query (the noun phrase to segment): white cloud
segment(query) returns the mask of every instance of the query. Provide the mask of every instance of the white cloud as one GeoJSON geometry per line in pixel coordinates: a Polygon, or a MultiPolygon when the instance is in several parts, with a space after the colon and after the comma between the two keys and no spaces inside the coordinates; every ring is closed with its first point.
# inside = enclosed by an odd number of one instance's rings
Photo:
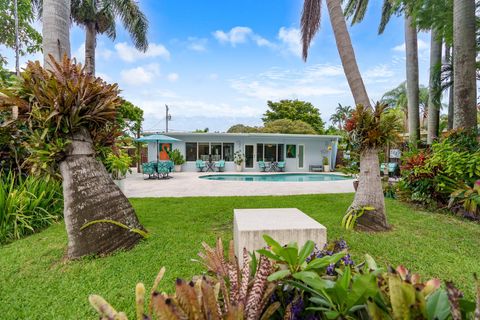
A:
{"type": "MultiPolygon", "coordinates": [[[[96,47],[95,53],[96,57],[97,60],[101,58],[102,59],[107,60],[111,58],[114,52],[110,50],[105,48],[101,44],[96,47]]],[[[76,58],[77,62],[84,64],[85,58],[85,43],[83,43],[73,52],[72,53],[72,58],[76,58]]]]}
{"type": "Polygon", "coordinates": [[[147,51],[143,52],[139,51],[125,42],[115,44],[115,48],[117,53],[121,59],[127,62],[133,62],[140,59],[152,58],[156,57],[160,57],[168,61],[170,57],[170,53],[164,45],[160,44],[150,43],[147,51]]]}
{"type": "Polygon", "coordinates": [[[213,73],[212,73],[208,75],[208,78],[211,80],[217,80],[219,76],[217,75],[219,74],[213,73]]]}
{"type": "Polygon", "coordinates": [[[238,27],[233,27],[230,31],[226,32],[219,30],[213,32],[213,36],[221,43],[228,43],[234,47],[238,44],[247,42],[249,38],[253,33],[252,29],[247,27],[237,26],[238,27]]]}
{"type": "Polygon", "coordinates": [[[121,78],[123,82],[129,85],[135,86],[148,84],[152,82],[155,77],[159,75],[159,64],[151,64],[143,67],[139,67],[123,70],[120,72],[121,78]]]}
{"type": "Polygon", "coordinates": [[[199,52],[204,52],[207,50],[206,46],[208,41],[209,40],[205,38],[189,37],[188,36],[187,43],[188,41],[187,47],[188,49],[199,52]]]}
{"type": "Polygon", "coordinates": [[[286,49],[291,53],[295,55],[300,57],[301,55],[302,49],[301,38],[299,29],[295,28],[291,28],[281,27],[278,33],[278,39],[280,40],[284,47],[286,49]]]}
{"type": "Polygon", "coordinates": [[[112,83],[114,82],[112,78],[106,74],[102,73],[96,72],[96,77],[100,77],[102,79],[106,82],[108,83],[112,83]]]}
{"type": "MultiPolygon", "coordinates": [[[[418,51],[422,51],[427,50],[429,49],[429,45],[428,42],[421,39],[418,39],[417,41],[418,51]]],[[[401,44],[396,46],[392,48],[393,51],[400,52],[405,52],[406,48],[405,42],[401,44]]]]}
{"type": "Polygon", "coordinates": [[[179,79],[179,75],[176,73],[169,73],[167,76],[168,81],[173,82],[177,81],[179,79]]]}
{"type": "Polygon", "coordinates": [[[389,66],[384,64],[381,64],[367,70],[364,74],[364,78],[370,79],[379,78],[389,78],[394,77],[395,73],[389,66]]]}

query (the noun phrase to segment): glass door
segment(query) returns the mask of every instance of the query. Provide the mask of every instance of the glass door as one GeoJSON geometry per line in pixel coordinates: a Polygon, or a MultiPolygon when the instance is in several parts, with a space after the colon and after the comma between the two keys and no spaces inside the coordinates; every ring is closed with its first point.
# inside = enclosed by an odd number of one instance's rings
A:
{"type": "Polygon", "coordinates": [[[298,145],[298,169],[303,169],[304,167],[304,152],[305,146],[303,145],[298,145]]]}
{"type": "Polygon", "coordinates": [[[253,168],[254,166],[254,145],[245,145],[245,168],[253,168]]]}

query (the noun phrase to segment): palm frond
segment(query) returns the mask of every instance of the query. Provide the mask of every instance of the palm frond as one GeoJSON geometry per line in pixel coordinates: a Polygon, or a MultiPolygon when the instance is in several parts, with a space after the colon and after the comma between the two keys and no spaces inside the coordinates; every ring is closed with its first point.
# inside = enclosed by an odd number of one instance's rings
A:
{"type": "Polygon", "coordinates": [[[147,37],[148,25],[148,21],[144,13],[140,9],[139,5],[136,1],[132,0],[110,0],[112,8],[115,13],[120,19],[122,23],[125,28],[129,33],[132,39],[134,46],[139,50],[145,52],[148,48],[148,41],[147,37]]]}
{"type": "Polygon", "coordinates": [[[391,1],[393,0],[384,0],[383,4],[382,9],[381,19],[378,31],[378,34],[382,34],[384,31],[388,22],[389,22],[394,10],[391,1]]]}
{"type": "Polygon", "coordinates": [[[303,60],[306,61],[308,56],[308,50],[311,43],[315,35],[320,28],[321,14],[321,0],[305,0],[301,19],[301,30],[302,42],[303,46],[302,53],[303,60]]]}

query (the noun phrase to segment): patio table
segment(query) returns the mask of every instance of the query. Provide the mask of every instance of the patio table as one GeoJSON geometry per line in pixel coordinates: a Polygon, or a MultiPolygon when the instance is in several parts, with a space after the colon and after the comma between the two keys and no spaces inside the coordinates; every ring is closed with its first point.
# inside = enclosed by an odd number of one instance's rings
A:
{"type": "Polygon", "coordinates": [[[215,162],[213,161],[206,161],[206,168],[205,172],[211,171],[214,172],[214,170],[215,162]]]}
{"type": "Polygon", "coordinates": [[[278,162],[273,162],[273,160],[270,164],[269,170],[268,171],[272,172],[273,170],[275,173],[278,169],[278,162]]]}

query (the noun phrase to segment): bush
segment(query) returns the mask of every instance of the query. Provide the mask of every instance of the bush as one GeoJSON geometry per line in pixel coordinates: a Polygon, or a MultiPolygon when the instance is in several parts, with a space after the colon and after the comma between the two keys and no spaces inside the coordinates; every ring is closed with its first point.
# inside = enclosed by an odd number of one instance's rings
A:
{"type": "Polygon", "coordinates": [[[119,150],[116,154],[112,152],[109,153],[105,160],[105,165],[108,172],[111,173],[113,179],[119,180],[124,178],[127,172],[129,172],[132,161],[131,157],[125,152],[119,150]]]}
{"type": "Polygon", "coordinates": [[[29,176],[25,177],[18,177],[12,172],[6,173],[0,171],[0,243],[5,243],[38,231],[54,223],[62,218],[63,204],[61,183],[50,178],[29,176]]]}
{"type": "Polygon", "coordinates": [[[176,149],[167,153],[171,161],[176,165],[181,165],[185,163],[185,159],[181,153],[180,150],[176,149]]]}

